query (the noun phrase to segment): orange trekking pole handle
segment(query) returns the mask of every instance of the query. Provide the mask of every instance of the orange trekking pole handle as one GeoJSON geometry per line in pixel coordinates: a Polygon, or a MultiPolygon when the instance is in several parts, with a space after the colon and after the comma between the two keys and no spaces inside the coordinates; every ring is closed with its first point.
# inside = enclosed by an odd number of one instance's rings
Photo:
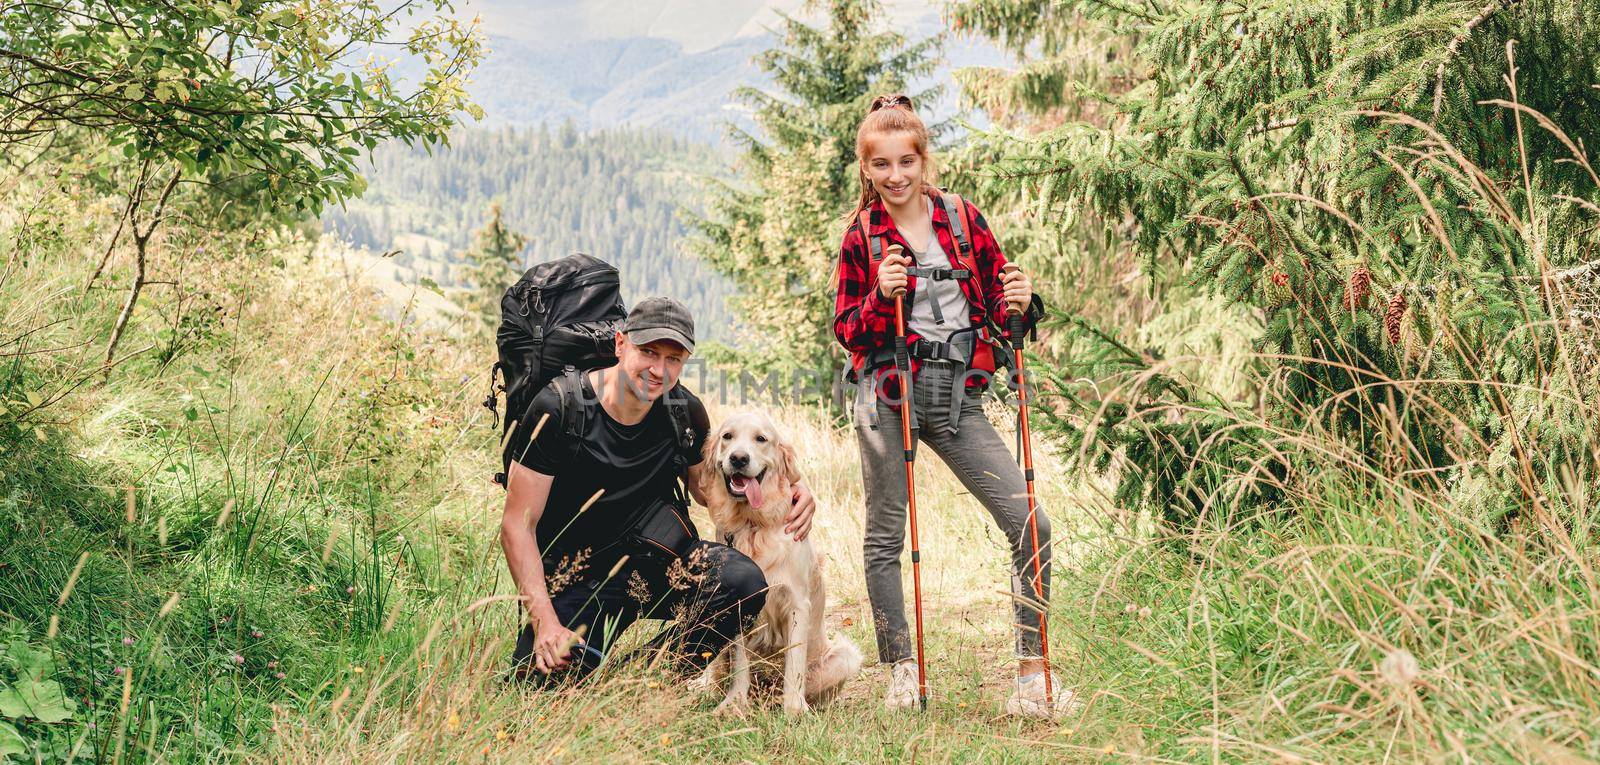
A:
{"type": "MultiPolygon", "coordinates": [[[[918,672],[918,695],[920,708],[926,710],[928,692],[923,634],[922,592],[920,574],[920,556],[914,475],[915,450],[911,432],[911,371],[907,344],[903,289],[895,293],[895,328],[894,351],[897,368],[900,372],[900,413],[908,506],[909,530],[913,576],[916,648],[918,672]]],[[[900,245],[889,245],[886,253],[896,257],[904,252],[900,245]]]]}
{"type": "MultiPolygon", "coordinates": [[[[1028,519],[1033,545],[1034,593],[1038,602],[1041,651],[1044,668],[1045,701],[1047,711],[1054,712],[1047,626],[1048,605],[1043,591],[1041,553],[1038,533],[1037,508],[1034,480],[1034,469],[1027,404],[1028,400],[1023,350],[1024,346],[1023,316],[1013,308],[1009,308],[1008,331],[1013,354],[1013,367],[1018,377],[1017,386],[1019,416],[1018,423],[1021,444],[1028,510],[1028,519]]],[[[1009,273],[1020,269],[1013,263],[1008,263],[1002,270],[1009,273]]]]}

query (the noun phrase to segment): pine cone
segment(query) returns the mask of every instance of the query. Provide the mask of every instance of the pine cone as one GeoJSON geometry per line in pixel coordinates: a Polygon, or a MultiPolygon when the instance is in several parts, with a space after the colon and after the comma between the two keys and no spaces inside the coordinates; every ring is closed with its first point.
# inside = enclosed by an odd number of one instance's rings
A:
{"type": "Polygon", "coordinates": [[[1273,268],[1268,268],[1263,274],[1261,281],[1261,289],[1265,305],[1269,309],[1275,309],[1288,304],[1293,300],[1293,292],[1289,285],[1289,277],[1287,273],[1273,268]]]}
{"type": "Polygon", "coordinates": [[[1310,333],[1304,323],[1296,321],[1292,326],[1290,332],[1292,350],[1295,355],[1307,358],[1314,358],[1314,349],[1310,333]]]}
{"type": "Polygon", "coordinates": [[[1370,291],[1372,275],[1365,265],[1358,265],[1349,276],[1343,301],[1343,306],[1346,311],[1355,311],[1365,306],[1370,291]]]}
{"type": "Polygon", "coordinates": [[[1388,339],[1393,344],[1400,344],[1401,323],[1407,309],[1407,301],[1403,293],[1397,290],[1390,299],[1384,315],[1384,325],[1388,339]]]}

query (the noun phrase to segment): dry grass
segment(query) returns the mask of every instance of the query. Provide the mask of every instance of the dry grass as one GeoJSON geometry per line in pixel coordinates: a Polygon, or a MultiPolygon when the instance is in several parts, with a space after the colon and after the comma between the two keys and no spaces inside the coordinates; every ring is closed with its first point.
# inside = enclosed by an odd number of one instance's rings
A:
{"type": "MultiPolygon", "coordinates": [[[[1052,761],[1075,746],[1063,726],[1002,719],[1001,708],[1013,674],[1009,566],[1002,535],[949,471],[931,457],[919,464],[919,499],[928,618],[930,680],[935,698],[928,713],[884,713],[879,705],[885,670],[871,665],[832,705],[798,722],[787,722],[772,698],[748,720],[720,720],[710,716],[715,699],[697,696],[662,674],[638,667],[609,672],[576,689],[541,693],[503,684],[498,678],[510,649],[512,603],[487,600],[436,627],[438,638],[381,676],[364,676],[346,703],[279,718],[268,760],[301,762],[490,760],[512,762],[596,759],[692,761],[772,761],[798,754],[807,761],[870,761],[901,758],[915,752],[938,761],[1000,756],[1016,761],[1052,761]],[[399,705],[385,689],[385,678],[414,673],[418,690],[399,705]]],[[[792,408],[771,412],[788,437],[800,445],[804,473],[820,504],[812,537],[825,558],[830,592],[828,626],[845,632],[872,656],[875,652],[865,598],[861,559],[862,512],[860,467],[853,432],[835,426],[816,411],[792,408]]],[[[1039,458],[1040,495],[1056,520],[1057,535],[1068,545],[1097,534],[1087,522],[1089,499],[1073,489],[1051,455],[1039,458]]],[[[1069,655],[1058,668],[1071,681],[1076,676],[1069,655]]],[[[629,638],[642,638],[655,627],[645,622],[629,638]]],[[[498,566],[497,552],[485,549],[483,563],[498,566]]],[[[700,507],[695,520],[704,531],[712,527],[700,507]]],[[[733,409],[711,404],[713,421],[733,409]]],[[[492,546],[491,524],[484,523],[483,539],[492,546]]],[[[1070,562],[1057,569],[1057,576],[1072,576],[1070,562]]]]}

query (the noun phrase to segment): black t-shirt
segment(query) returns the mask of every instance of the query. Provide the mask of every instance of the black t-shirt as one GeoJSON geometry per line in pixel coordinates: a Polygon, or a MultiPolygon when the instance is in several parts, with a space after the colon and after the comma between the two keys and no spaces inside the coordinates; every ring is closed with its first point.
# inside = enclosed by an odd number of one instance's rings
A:
{"type": "MultiPolygon", "coordinates": [[[[643,420],[630,426],[618,422],[605,412],[585,373],[582,377],[584,394],[578,397],[578,406],[586,409],[586,429],[575,450],[563,424],[559,390],[553,382],[536,395],[507,443],[513,460],[530,469],[554,477],[548,501],[535,531],[542,555],[573,553],[587,549],[593,553],[617,541],[628,530],[623,526],[646,505],[674,497],[679,475],[674,470],[674,451],[678,448],[664,394],[655,401],[643,420]],[[535,439],[529,440],[542,417],[549,416],[535,439]],[[601,489],[600,497],[580,514],[579,510],[601,489]]],[[[709,417],[699,398],[679,384],[688,402],[687,411],[692,438],[686,464],[698,464],[709,429],[709,417]]]]}

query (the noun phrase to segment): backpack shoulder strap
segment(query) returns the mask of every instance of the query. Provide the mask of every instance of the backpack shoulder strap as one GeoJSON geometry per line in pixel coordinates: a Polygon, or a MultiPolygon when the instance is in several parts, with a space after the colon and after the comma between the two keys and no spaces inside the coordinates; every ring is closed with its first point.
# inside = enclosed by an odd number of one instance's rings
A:
{"type": "MultiPolygon", "coordinates": [[[[674,473],[680,475],[689,467],[693,445],[693,431],[690,419],[688,398],[680,386],[675,385],[664,396],[670,424],[673,430],[675,448],[673,452],[674,473]]],[[[674,480],[674,501],[686,512],[691,503],[684,483],[674,480]]]]}
{"type": "Polygon", "coordinates": [[[958,249],[958,258],[970,268],[970,258],[972,251],[970,236],[971,222],[969,216],[970,207],[959,194],[945,192],[938,195],[945,209],[958,249]]]}
{"type": "Polygon", "coordinates": [[[563,428],[569,443],[568,459],[576,454],[587,427],[587,408],[583,404],[583,372],[568,364],[561,374],[552,381],[560,395],[560,412],[563,428]]]}
{"type": "Polygon", "coordinates": [[[693,446],[693,430],[690,422],[688,400],[687,396],[679,386],[675,385],[665,396],[668,413],[673,430],[675,442],[681,453],[693,446]]]}
{"type": "Polygon", "coordinates": [[[882,237],[871,237],[869,224],[870,218],[870,208],[861,210],[858,216],[858,222],[862,235],[868,246],[870,269],[875,271],[878,263],[884,255],[882,237]]]}

